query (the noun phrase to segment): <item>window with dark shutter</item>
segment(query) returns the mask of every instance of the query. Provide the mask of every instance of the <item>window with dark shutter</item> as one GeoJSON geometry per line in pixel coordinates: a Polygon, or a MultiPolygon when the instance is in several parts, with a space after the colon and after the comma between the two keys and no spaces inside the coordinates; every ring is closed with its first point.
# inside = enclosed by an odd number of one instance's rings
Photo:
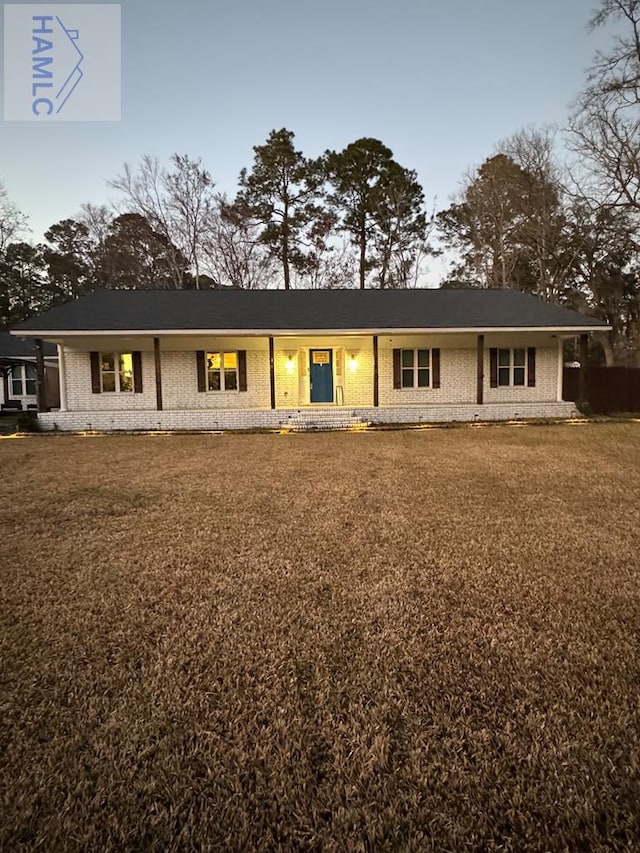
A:
{"type": "Polygon", "coordinates": [[[240,350],[238,352],[238,388],[240,392],[247,392],[247,376],[246,355],[246,351],[240,350]]]}
{"type": "Polygon", "coordinates": [[[97,394],[101,393],[100,357],[99,352],[95,351],[90,352],[91,376],[91,387],[92,393],[97,394]]]}
{"type": "Polygon", "coordinates": [[[527,351],[527,377],[528,375],[527,383],[529,387],[535,387],[536,381],[536,348],[530,347],[527,351]]]}
{"type": "Polygon", "coordinates": [[[142,378],[142,359],[140,350],[132,352],[133,374],[133,383],[134,393],[142,393],[143,389],[142,378]]]}
{"type": "Polygon", "coordinates": [[[196,351],[197,375],[197,380],[198,392],[206,392],[206,356],[204,351],[196,351]]]}
{"type": "Polygon", "coordinates": [[[498,352],[497,348],[490,348],[490,387],[494,388],[498,387],[498,352]]]}
{"type": "Polygon", "coordinates": [[[393,348],[393,389],[401,389],[401,350],[393,348]]]}
{"type": "Polygon", "coordinates": [[[432,379],[432,387],[435,389],[440,388],[440,348],[433,348],[431,351],[432,379]]]}

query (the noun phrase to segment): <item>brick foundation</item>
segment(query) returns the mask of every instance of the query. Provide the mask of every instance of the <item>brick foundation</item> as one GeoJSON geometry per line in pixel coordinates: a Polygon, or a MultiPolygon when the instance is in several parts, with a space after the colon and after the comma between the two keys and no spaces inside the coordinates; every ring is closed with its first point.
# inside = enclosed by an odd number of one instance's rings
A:
{"type": "Polygon", "coordinates": [[[70,412],[54,411],[38,415],[43,430],[84,431],[189,430],[234,430],[268,428],[325,429],[347,428],[361,423],[382,424],[493,421],[546,418],[568,418],[576,413],[574,403],[549,401],[536,403],[495,403],[478,406],[466,404],[460,405],[364,408],[332,407],[272,410],[268,409],[217,411],[213,410],[89,411],[70,412]]]}

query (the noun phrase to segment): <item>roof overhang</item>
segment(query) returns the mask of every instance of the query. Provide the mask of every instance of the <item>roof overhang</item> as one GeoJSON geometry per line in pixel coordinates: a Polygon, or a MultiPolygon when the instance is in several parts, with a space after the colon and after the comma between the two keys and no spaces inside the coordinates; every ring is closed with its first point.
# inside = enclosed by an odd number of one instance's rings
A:
{"type": "Polygon", "coordinates": [[[358,329],[220,329],[171,329],[141,330],[137,329],[115,330],[36,330],[12,331],[11,334],[22,337],[49,338],[90,337],[102,336],[119,337],[147,336],[151,337],[176,336],[235,336],[255,337],[302,336],[386,335],[419,334],[448,334],[463,333],[467,334],[506,333],[530,333],[535,332],[573,335],[590,332],[602,332],[612,330],[610,325],[583,326],[523,326],[501,327],[457,327],[443,328],[437,327],[358,329]]]}

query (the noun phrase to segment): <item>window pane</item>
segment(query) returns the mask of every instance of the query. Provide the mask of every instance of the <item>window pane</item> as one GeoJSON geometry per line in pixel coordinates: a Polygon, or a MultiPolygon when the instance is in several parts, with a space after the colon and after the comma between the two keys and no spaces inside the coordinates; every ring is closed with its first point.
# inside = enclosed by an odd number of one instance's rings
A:
{"type": "Polygon", "coordinates": [[[418,367],[427,368],[429,367],[429,350],[418,350],[418,367]]]}
{"type": "Polygon", "coordinates": [[[510,349],[498,349],[498,362],[500,366],[504,366],[508,367],[510,363],[510,349]]]}
{"type": "Polygon", "coordinates": [[[413,367],[414,361],[414,350],[402,350],[402,365],[404,368],[413,367]]]}
{"type": "Polygon", "coordinates": [[[133,368],[132,353],[124,353],[120,355],[119,362],[119,368],[120,390],[122,392],[133,391],[133,368]]]}
{"type": "Polygon", "coordinates": [[[115,392],[115,373],[107,373],[102,373],[102,388],[103,392],[115,392]]]}
{"type": "Polygon", "coordinates": [[[101,371],[115,371],[115,353],[103,353],[101,356],[101,371]]]}
{"type": "Polygon", "coordinates": [[[22,380],[18,376],[18,378],[12,377],[12,396],[21,396],[23,392],[22,380]]]}
{"type": "Polygon", "coordinates": [[[510,372],[508,367],[500,367],[498,373],[498,384],[501,386],[508,386],[510,383],[510,372]]]}
{"type": "Polygon", "coordinates": [[[525,367],[515,367],[514,370],[514,385],[519,386],[524,386],[525,382],[525,367]]]}
{"type": "Polygon", "coordinates": [[[525,349],[514,349],[514,366],[525,366],[525,349]]]}
{"type": "Polygon", "coordinates": [[[237,374],[235,370],[225,370],[225,390],[237,390],[237,374]]]}
{"type": "Polygon", "coordinates": [[[217,391],[221,390],[220,373],[219,371],[208,371],[208,391],[217,391]]]}
{"type": "Polygon", "coordinates": [[[224,353],[223,362],[226,369],[237,369],[237,354],[235,351],[230,353],[224,353]]]}
{"type": "Polygon", "coordinates": [[[26,395],[36,395],[37,391],[36,390],[36,380],[29,378],[26,381],[26,395]]]}
{"type": "Polygon", "coordinates": [[[221,357],[220,353],[207,353],[207,364],[209,369],[219,370],[221,366],[221,357]]]}
{"type": "Polygon", "coordinates": [[[429,368],[422,368],[418,370],[418,387],[429,387],[429,368]]]}
{"type": "Polygon", "coordinates": [[[402,388],[410,388],[414,387],[414,373],[413,368],[409,369],[402,369],[402,388]]]}
{"type": "Polygon", "coordinates": [[[25,365],[27,379],[31,379],[35,381],[37,378],[37,371],[35,366],[31,364],[25,365]]]}

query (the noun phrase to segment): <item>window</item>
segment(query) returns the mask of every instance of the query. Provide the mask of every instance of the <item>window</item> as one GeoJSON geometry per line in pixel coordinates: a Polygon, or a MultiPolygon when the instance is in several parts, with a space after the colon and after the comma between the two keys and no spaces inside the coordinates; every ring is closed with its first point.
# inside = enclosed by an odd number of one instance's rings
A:
{"type": "Polygon", "coordinates": [[[133,369],[133,353],[111,353],[101,353],[100,358],[100,369],[101,391],[105,393],[114,392],[134,392],[133,369]]]}
{"type": "Polygon", "coordinates": [[[401,352],[401,388],[426,388],[430,387],[430,349],[403,349],[401,352]]]}
{"type": "Polygon", "coordinates": [[[208,352],[206,356],[207,382],[207,391],[223,391],[238,390],[238,356],[237,352],[218,352],[214,353],[208,352]]]}
{"type": "Polygon", "coordinates": [[[37,375],[35,366],[31,364],[14,365],[11,370],[11,393],[13,397],[28,396],[35,396],[37,392],[36,389],[36,377],[37,375]]]}
{"type": "Polygon", "coordinates": [[[526,351],[523,347],[519,349],[498,349],[498,386],[524,386],[526,383],[526,351]]]}

